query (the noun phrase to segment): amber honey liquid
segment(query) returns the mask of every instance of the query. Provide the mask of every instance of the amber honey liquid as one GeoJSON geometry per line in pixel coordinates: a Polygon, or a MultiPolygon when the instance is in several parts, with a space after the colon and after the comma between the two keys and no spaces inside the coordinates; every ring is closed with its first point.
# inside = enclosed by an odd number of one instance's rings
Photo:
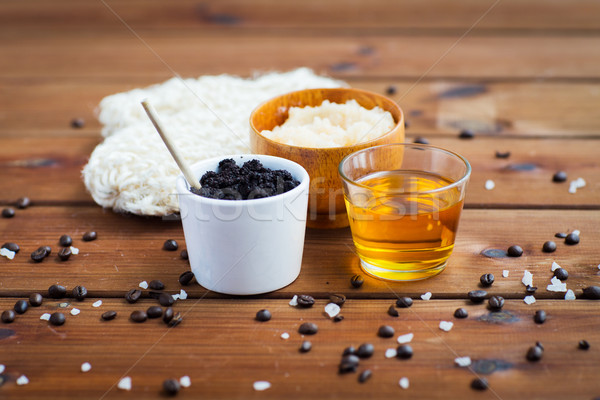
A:
{"type": "Polygon", "coordinates": [[[464,197],[457,187],[430,194],[418,194],[414,192],[424,192],[442,188],[454,182],[444,177],[421,171],[401,171],[380,172],[366,176],[357,182],[370,188],[357,195],[353,195],[352,202],[345,198],[353,239],[364,270],[368,273],[384,279],[399,280],[416,280],[435,275],[442,271],[453,249],[464,197]]]}

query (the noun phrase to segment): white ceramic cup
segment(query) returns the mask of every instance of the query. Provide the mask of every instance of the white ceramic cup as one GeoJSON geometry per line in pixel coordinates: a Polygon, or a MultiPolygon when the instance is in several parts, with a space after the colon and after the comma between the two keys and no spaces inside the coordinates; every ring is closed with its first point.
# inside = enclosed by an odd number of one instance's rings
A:
{"type": "Polygon", "coordinates": [[[290,191],[271,197],[247,200],[224,200],[201,197],[189,191],[189,186],[182,174],[178,177],[176,185],[184,234],[191,268],[198,283],[209,290],[232,295],[253,295],[277,290],[292,283],[300,273],[304,243],[309,189],[309,175],[303,167],[293,161],[273,156],[248,154],[223,156],[202,161],[192,165],[191,169],[198,180],[206,171],[215,171],[221,160],[231,158],[240,166],[247,161],[258,159],[264,166],[273,170],[282,169],[289,171],[300,184],[290,191]]]}

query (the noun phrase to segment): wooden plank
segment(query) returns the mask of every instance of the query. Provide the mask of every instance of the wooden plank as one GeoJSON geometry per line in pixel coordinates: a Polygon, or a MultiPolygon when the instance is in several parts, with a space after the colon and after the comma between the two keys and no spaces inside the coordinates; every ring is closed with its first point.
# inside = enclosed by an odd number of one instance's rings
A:
{"type": "MultiPolygon", "coordinates": [[[[600,83],[527,82],[443,81],[423,81],[415,85],[416,79],[369,80],[360,78],[351,78],[348,83],[354,87],[382,93],[392,84],[396,89],[396,94],[390,96],[403,108],[410,123],[407,132],[422,135],[456,135],[460,129],[467,128],[475,130],[479,135],[502,136],[508,135],[531,136],[600,136],[600,83]]],[[[57,79],[0,79],[0,104],[4,105],[0,113],[0,136],[45,136],[49,135],[98,136],[100,125],[96,118],[96,108],[104,96],[158,83],[158,79],[151,78],[127,77],[129,78],[57,79]],[[70,129],[69,125],[72,118],[83,118],[87,124],[81,129],[70,129]]]]}
{"type": "MultiPolygon", "coordinates": [[[[119,300],[105,300],[100,309],[91,306],[93,298],[80,303],[71,303],[63,312],[76,307],[82,311],[78,316],[67,315],[65,326],[52,327],[38,317],[44,312],[56,312],[58,301],[47,300],[40,308],[31,309],[10,325],[0,324],[5,383],[0,390],[6,398],[36,399],[50,395],[53,399],[84,398],[163,398],[161,387],[163,379],[190,376],[192,387],[182,389],[179,398],[233,398],[303,399],[310,398],[386,399],[407,395],[415,399],[447,399],[450,392],[454,398],[549,399],[591,399],[600,392],[600,383],[595,377],[595,370],[600,360],[597,303],[589,301],[541,301],[532,307],[517,301],[507,301],[502,313],[489,313],[483,305],[466,305],[470,315],[468,319],[458,320],[452,317],[454,309],[465,306],[463,301],[418,301],[409,309],[401,309],[399,319],[386,314],[390,301],[348,301],[341,310],[345,319],[337,324],[327,319],[322,311],[326,301],[318,301],[311,309],[293,309],[283,300],[221,300],[181,301],[174,307],[185,316],[180,326],[168,330],[162,321],[152,320],[137,325],[128,319],[130,311],[154,305],[153,300],[131,305],[119,300]],[[360,360],[358,372],[369,369],[373,372],[372,378],[363,384],[357,382],[358,373],[337,374],[343,348],[372,342],[375,349],[373,357],[360,360]],[[414,355],[410,360],[386,359],[383,354],[387,348],[397,348],[396,339],[377,337],[377,329],[384,323],[396,328],[396,336],[412,332],[414,355]],[[545,350],[542,360],[535,363],[526,361],[525,352],[537,341],[543,342],[545,350]],[[483,394],[472,390],[469,384],[475,376],[486,377],[491,388],[483,394]],[[305,320],[318,324],[319,333],[303,338],[296,330],[305,320]],[[133,389],[130,394],[114,387],[122,376],[131,376],[133,389]],[[256,310],[268,308],[274,316],[265,324],[254,320],[256,310]],[[537,308],[546,310],[549,319],[542,325],[536,325],[531,318],[537,308]],[[473,362],[471,369],[454,366],[456,356],[470,356],[473,362]],[[273,386],[264,392],[256,393],[251,386],[258,380],[268,380],[273,386]],[[100,321],[100,313],[113,309],[119,313],[115,321],[100,321]],[[454,327],[449,333],[438,329],[440,320],[454,321],[454,327]],[[304,339],[312,341],[312,351],[302,354],[297,350],[304,339]],[[411,387],[404,392],[397,384],[401,377],[409,377],[411,387]],[[577,342],[584,338],[592,345],[588,351],[577,350],[577,342]],[[31,382],[25,386],[16,386],[15,381],[23,373],[31,382]],[[81,373],[79,367],[84,361],[92,364],[91,372],[81,373]],[[291,334],[288,340],[280,339],[283,332],[291,334]]],[[[10,308],[16,298],[0,300],[0,308],[10,308]]]]}
{"type": "MultiPolygon", "coordinates": [[[[386,282],[366,277],[364,285],[358,290],[351,287],[349,278],[361,272],[354,250],[349,230],[307,230],[302,271],[299,278],[290,286],[264,296],[271,298],[291,298],[294,294],[309,293],[321,298],[339,292],[353,298],[395,298],[403,294],[417,298],[429,290],[435,298],[467,298],[467,292],[478,288],[480,275],[492,272],[496,277],[496,282],[488,292],[522,300],[526,289],[521,283],[524,269],[534,273],[534,284],[539,287],[536,298],[563,298],[565,293],[553,293],[545,290],[552,276],[551,265],[554,260],[570,272],[567,286],[579,296],[583,287],[600,284],[598,269],[600,257],[596,244],[600,242],[599,211],[551,210],[464,210],[455,248],[445,272],[425,281],[405,283],[386,282]],[[481,253],[489,249],[505,250],[512,244],[519,244],[526,251],[521,258],[488,258],[481,253]],[[571,231],[575,229],[581,230],[581,244],[568,246],[554,237],[554,233],[571,231]],[[542,243],[554,239],[559,247],[554,254],[541,253],[542,243]],[[509,278],[501,278],[504,269],[510,272],[509,278]]],[[[22,248],[13,261],[0,257],[1,280],[0,294],[6,296],[22,296],[34,291],[45,291],[52,284],[61,283],[70,289],[77,285],[85,285],[93,296],[121,297],[144,280],[161,279],[172,294],[180,291],[178,276],[189,268],[187,261],[180,259],[179,253],[162,250],[163,241],[173,237],[185,248],[180,222],[120,215],[94,207],[33,207],[21,211],[12,219],[0,218],[0,242],[17,242],[22,248]],[[59,236],[70,233],[80,253],[65,263],[57,259],[59,236]],[[43,244],[53,247],[53,255],[38,265],[30,259],[30,253],[43,244]],[[89,229],[98,232],[98,240],[84,243],[80,236],[89,229]]],[[[195,284],[184,289],[194,298],[207,295],[206,290],[195,284]]],[[[212,298],[220,295],[208,292],[212,298]]]]}
{"type": "MultiPolygon", "coordinates": [[[[136,29],[190,29],[213,30],[221,27],[225,29],[280,30],[291,29],[303,31],[334,28],[333,35],[358,29],[373,31],[412,31],[422,29],[447,29],[453,32],[470,28],[495,2],[491,1],[464,0],[450,3],[438,0],[425,3],[417,0],[411,0],[398,3],[382,0],[363,2],[347,2],[340,0],[331,0],[325,3],[318,0],[275,2],[267,0],[257,0],[250,2],[239,0],[210,0],[199,3],[194,0],[188,0],[165,4],[157,0],[131,0],[116,2],[107,2],[116,13],[136,29]]],[[[597,30],[600,26],[596,17],[600,12],[600,7],[597,2],[589,0],[562,2],[503,0],[477,24],[478,29],[543,31],[570,30],[597,30]]],[[[68,32],[74,29],[112,29],[118,24],[114,15],[100,2],[79,2],[60,0],[52,2],[52,6],[44,0],[29,1],[27,8],[18,3],[4,2],[0,23],[4,29],[19,30],[46,30],[52,27],[51,34],[68,32]]]]}
{"type": "Polygon", "coordinates": [[[289,69],[300,66],[309,66],[322,73],[334,73],[342,77],[399,77],[460,78],[495,79],[508,77],[527,79],[600,79],[600,36],[552,36],[466,37],[459,41],[457,37],[439,36],[379,36],[369,35],[353,37],[310,36],[214,35],[183,35],[141,30],[137,32],[151,49],[124,28],[118,33],[103,35],[70,35],[63,37],[13,37],[0,43],[0,69],[4,78],[74,78],[139,76],[161,80],[171,77],[170,68],[182,75],[229,73],[245,75],[254,70],[289,69]],[[561,57],[556,57],[557,49],[561,49],[561,57]]]}

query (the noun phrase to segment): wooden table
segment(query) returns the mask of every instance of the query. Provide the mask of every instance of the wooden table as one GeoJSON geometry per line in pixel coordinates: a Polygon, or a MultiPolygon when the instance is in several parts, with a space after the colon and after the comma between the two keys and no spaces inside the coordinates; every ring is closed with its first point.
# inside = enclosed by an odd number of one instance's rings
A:
{"type": "Polygon", "coordinates": [[[11,219],[0,218],[0,242],[17,242],[22,248],[13,261],[0,257],[0,310],[12,308],[15,302],[54,284],[87,286],[89,297],[84,301],[50,299],[0,328],[1,398],[160,398],[163,379],[189,376],[193,385],[180,391],[180,398],[403,398],[590,399],[600,396],[600,302],[581,299],[583,287],[600,284],[600,2],[584,0],[553,2],[539,0],[385,1],[346,2],[341,0],[288,2],[228,0],[182,1],[136,0],[114,1],[32,0],[21,2],[2,0],[0,7],[0,203],[5,207],[28,195],[34,204],[11,219]],[[208,292],[198,285],[185,287],[190,297],[175,304],[184,321],[173,329],[154,319],[139,325],[128,319],[129,312],[156,304],[150,297],[128,305],[122,296],[144,280],[161,279],[170,293],[179,292],[178,276],[190,267],[178,254],[160,249],[168,237],[184,243],[180,222],[116,214],[95,205],[82,184],[79,173],[101,136],[93,111],[105,95],[164,81],[173,75],[158,56],[183,77],[225,73],[247,76],[256,70],[286,70],[305,65],[355,86],[384,94],[390,84],[398,88],[394,97],[409,118],[408,138],[425,137],[433,144],[461,152],[472,163],[473,171],[455,250],[445,273],[429,280],[411,283],[389,283],[368,278],[360,289],[351,288],[349,278],[360,271],[348,230],[307,231],[302,273],[293,285],[263,296],[235,298],[208,292]],[[344,348],[367,342],[376,346],[373,357],[361,361],[358,371],[373,370],[372,379],[360,384],[355,373],[340,375],[337,368],[344,348]],[[502,313],[494,313],[467,300],[467,292],[477,288],[482,273],[493,273],[497,280],[487,292],[507,299],[502,313]],[[394,327],[397,335],[414,332],[411,360],[385,359],[385,349],[397,347],[396,340],[377,337],[377,328],[385,323],[394,327]],[[553,260],[569,271],[568,287],[579,297],[574,301],[563,300],[564,293],[547,292],[553,260]],[[343,321],[335,323],[323,315],[331,292],[347,295],[343,321]],[[64,263],[55,258],[60,235],[71,234],[81,252],[64,263]],[[320,331],[311,339],[313,350],[301,355],[298,327],[305,320],[317,323],[320,331]],[[552,175],[559,170],[567,171],[570,181],[582,176],[588,185],[570,195],[567,183],[552,183],[552,175]],[[526,251],[521,258],[485,257],[485,250],[506,248],[517,243],[526,251]],[[533,272],[537,303],[524,304],[523,270],[533,272]],[[392,318],[386,311],[399,296],[412,296],[415,305],[392,318]],[[294,294],[311,294],[318,300],[312,309],[299,309],[287,305],[294,294]],[[64,326],[54,327],[38,318],[63,307],[68,316],[64,326]],[[54,255],[38,265],[28,255],[40,245],[52,245],[54,255]],[[581,244],[567,247],[554,233],[581,230],[581,244]],[[525,352],[538,340],[546,347],[542,361],[527,362],[525,352]],[[487,378],[491,387],[483,393],[469,388],[476,375],[487,378]],[[264,324],[254,320],[255,312],[263,308],[271,310],[274,319],[264,324]],[[131,393],[115,387],[124,375],[133,378],[131,393]],[[453,361],[458,355],[472,358],[471,368],[459,368],[453,361]],[[556,253],[542,253],[541,246],[546,240],[557,240],[556,253]],[[268,380],[273,387],[263,392],[253,390],[253,381],[268,380]],[[476,132],[474,140],[460,140],[457,133],[466,127],[476,132]],[[100,321],[100,313],[111,309],[119,312],[115,321],[100,321]],[[543,325],[533,323],[534,312],[543,309],[549,316],[543,325]],[[87,230],[98,231],[98,240],[84,243],[80,236],[87,230]],[[453,311],[464,306],[470,314],[464,321],[453,318],[453,311]],[[74,117],[86,119],[84,128],[72,129],[69,123],[74,117]],[[438,329],[441,320],[455,322],[450,333],[438,329]],[[591,343],[589,351],[577,349],[582,338],[591,343]],[[508,159],[495,158],[495,151],[511,151],[508,159]],[[397,383],[404,376],[411,385],[405,391],[397,383]],[[28,376],[29,385],[15,384],[20,375],[28,376]],[[484,190],[488,178],[496,183],[495,190],[484,190]],[[90,372],[79,371],[85,361],[93,365],[90,372]],[[430,301],[419,299],[426,291],[433,293],[430,301]],[[75,317],[68,313],[74,306],[82,311],[75,317]]]}

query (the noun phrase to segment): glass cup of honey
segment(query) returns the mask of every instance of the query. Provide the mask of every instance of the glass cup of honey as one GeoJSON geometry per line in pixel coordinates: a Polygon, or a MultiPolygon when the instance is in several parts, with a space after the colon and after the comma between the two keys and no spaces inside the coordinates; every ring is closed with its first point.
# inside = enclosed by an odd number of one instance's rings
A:
{"type": "Polygon", "coordinates": [[[409,281],[425,279],[436,275],[443,271],[453,250],[471,167],[468,161],[457,153],[437,147],[419,144],[399,143],[371,147],[350,154],[340,162],[339,171],[343,184],[345,203],[354,244],[363,270],[368,274],[378,278],[395,281],[409,281]]]}

